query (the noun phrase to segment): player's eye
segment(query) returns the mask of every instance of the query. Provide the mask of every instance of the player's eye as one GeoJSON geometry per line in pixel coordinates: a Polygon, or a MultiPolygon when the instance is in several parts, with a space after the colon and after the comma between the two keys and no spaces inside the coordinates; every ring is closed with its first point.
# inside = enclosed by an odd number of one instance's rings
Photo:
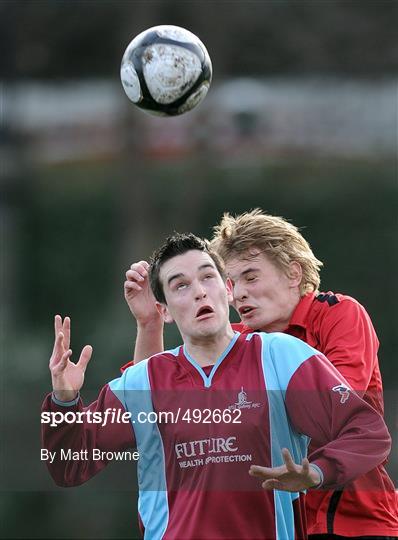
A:
{"type": "Polygon", "coordinates": [[[181,282],[176,285],[176,290],[182,290],[186,288],[187,287],[187,283],[181,282]]]}
{"type": "Polygon", "coordinates": [[[256,275],[252,274],[254,275],[249,275],[251,274],[247,275],[246,279],[248,282],[252,282],[256,280],[256,275]]]}

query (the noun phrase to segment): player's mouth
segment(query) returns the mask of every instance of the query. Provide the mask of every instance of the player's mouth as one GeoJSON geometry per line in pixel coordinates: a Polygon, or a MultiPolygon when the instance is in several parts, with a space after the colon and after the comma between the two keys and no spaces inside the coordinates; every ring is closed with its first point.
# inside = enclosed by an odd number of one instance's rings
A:
{"type": "Polygon", "coordinates": [[[213,315],[214,311],[215,310],[211,307],[207,305],[200,307],[195,316],[195,318],[199,320],[203,320],[213,315]]]}
{"type": "Polygon", "coordinates": [[[251,317],[255,309],[254,307],[250,306],[241,306],[238,310],[239,314],[242,319],[251,317]]]}

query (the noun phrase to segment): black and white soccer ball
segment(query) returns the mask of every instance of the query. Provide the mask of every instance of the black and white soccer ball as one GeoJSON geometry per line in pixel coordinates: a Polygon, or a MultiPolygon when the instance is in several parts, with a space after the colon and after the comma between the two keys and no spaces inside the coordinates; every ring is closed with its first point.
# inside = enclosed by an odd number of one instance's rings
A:
{"type": "Polygon", "coordinates": [[[212,64],[208,53],[203,43],[191,32],[181,27],[169,25],[161,25],[147,29],[134,38],[128,46],[124,54],[121,65],[121,79],[123,87],[129,99],[138,107],[152,114],[164,116],[173,116],[182,114],[194,108],[203,100],[207,93],[212,79],[212,64]]]}

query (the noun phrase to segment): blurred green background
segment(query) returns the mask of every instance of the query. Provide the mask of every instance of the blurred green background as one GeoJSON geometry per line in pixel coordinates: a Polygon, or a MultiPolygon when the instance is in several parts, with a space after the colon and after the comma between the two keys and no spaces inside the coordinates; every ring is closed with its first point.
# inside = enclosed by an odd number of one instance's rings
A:
{"type": "MultiPolygon", "coordinates": [[[[86,376],[84,399],[89,402],[103,383],[117,376],[119,367],[131,358],[136,328],[123,298],[124,273],[132,262],[147,257],[170,231],[192,231],[207,238],[224,211],[239,212],[258,207],[289,219],[299,227],[324,265],[321,289],[350,294],[366,305],[380,338],[380,362],[385,387],[386,419],[395,440],[388,471],[398,484],[397,395],[397,300],[396,269],[398,265],[397,100],[398,39],[396,32],[398,5],[395,1],[169,1],[0,1],[0,34],[2,74],[0,127],[2,256],[1,302],[1,534],[3,538],[138,538],[134,466],[127,463],[113,465],[85,486],[71,489],[55,488],[40,458],[40,405],[50,386],[48,364],[53,338],[52,320],[55,313],[72,316],[72,349],[77,353],[86,342],[94,346],[94,355],[86,376]],[[153,118],[134,108],[124,95],[119,79],[120,60],[127,44],[138,32],[156,24],[175,24],[189,28],[205,42],[213,62],[214,76],[210,94],[197,110],[175,119],[153,118]]],[[[179,340],[174,328],[167,329],[166,346],[175,346],[179,340]]]]}

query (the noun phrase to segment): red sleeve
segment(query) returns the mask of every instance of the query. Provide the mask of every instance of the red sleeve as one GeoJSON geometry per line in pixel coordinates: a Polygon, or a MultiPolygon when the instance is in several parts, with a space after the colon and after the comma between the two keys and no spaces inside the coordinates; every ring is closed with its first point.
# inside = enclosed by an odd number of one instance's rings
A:
{"type": "MultiPolygon", "coordinates": [[[[101,391],[97,400],[85,408],[81,399],[76,404],[69,406],[59,405],[53,401],[51,393],[46,397],[42,406],[42,413],[69,413],[67,420],[52,428],[50,423],[43,423],[43,414],[42,415],[42,448],[54,453],[54,461],[46,460],[47,466],[52,477],[57,485],[67,487],[79,485],[90,479],[107,465],[108,459],[96,459],[99,452],[120,451],[135,447],[134,431],[130,422],[126,423],[120,421],[121,415],[127,411],[107,384],[101,391]],[[82,423],[76,422],[67,423],[73,418],[77,418],[72,413],[83,412],[87,414],[90,410],[89,415],[85,414],[81,416],[82,423]],[[108,409],[114,410],[114,417],[108,416],[105,424],[106,416],[104,412],[108,409]],[[71,451],[79,454],[79,459],[72,459],[71,451]],[[102,422],[94,422],[95,417],[102,420],[102,422]]],[[[57,423],[62,417],[58,414],[57,423]]]]}
{"type": "MultiPolygon", "coordinates": [[[[318,330],[319,348],[328,359],[344,377],[355,391],[361,393],[367,390],[373,373],[378,364],[377,354],[379,342],[369,316],[364,308],[352,298],[344,298],[334,305],[326,307],[318,330]]],[[[377,390],[381,391],[381,378],[380,386],[377,390]]]]}
{"type": "Polygon", "coordinates": [[[286,394],[286,406],[293,425],[297,431],[311,437],[316,449],[309,457],[310,461],[320,467],[324,475],[323,487],[330,488],[341,486],[376,467],[386,459],[391,449],[391,439],[382,416],[347,386],[344,380],[323,355],[319,354],[311,357],[300,365],[290,380],[286,394]]]}

